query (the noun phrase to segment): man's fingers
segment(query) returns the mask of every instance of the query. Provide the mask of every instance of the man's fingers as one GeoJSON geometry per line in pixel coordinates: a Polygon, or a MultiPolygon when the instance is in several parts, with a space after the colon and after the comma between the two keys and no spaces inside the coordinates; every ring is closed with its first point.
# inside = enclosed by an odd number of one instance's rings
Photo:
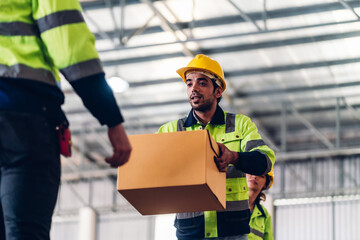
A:
{"type": "Polygon", "coordinates": [[[228,164],[226,162],[222,157],[218,158],[214,157],[214,160],[220,172],[226,172],[228,164]]]}
{"type": "Polygon", "coordinates": [[[222,167],[218,170],[221,172],[226,172],[227,168],[228,167],[222,167]]]}
{"type": "Polygon", "coordinates": [[[219,147],[220,153],[219,154],[221,157],[224,152],[226,147],[225,145],[221,143],[217,143],[219,147]]]}
{"type": "Polygon", "coordinates": [[[131,151],[117,151],[110,157],[105,159],[106,162],[110,164],[111,167],[118,167],[126,163],[128,160],[130,156],[131,151]]]}

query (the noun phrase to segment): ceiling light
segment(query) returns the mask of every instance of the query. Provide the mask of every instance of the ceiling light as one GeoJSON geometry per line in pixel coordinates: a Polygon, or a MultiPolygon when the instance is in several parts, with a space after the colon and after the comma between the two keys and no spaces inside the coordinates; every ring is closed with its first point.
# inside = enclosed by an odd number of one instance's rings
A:
{"type": "Polygon", "coordinates": [[[115,77],[110,77],[107,81],[110,86],[113,90],[114,92],[119,93],[125,92],[129,87],[129,83],[123,79],[119,77],[113,76],[115,77]]]}

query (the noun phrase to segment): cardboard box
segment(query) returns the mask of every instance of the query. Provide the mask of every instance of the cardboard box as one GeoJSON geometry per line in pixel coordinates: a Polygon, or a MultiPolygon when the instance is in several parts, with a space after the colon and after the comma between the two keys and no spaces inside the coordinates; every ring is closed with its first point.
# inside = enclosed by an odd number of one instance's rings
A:
{"type": "Polygon", "coordinates": [[[215,152],[219,152],[218,146],[207,130],[156,134],[134,135],[129,136],[133,149],[129,162],[118,168],[118,174],[117,189],[141,214],[146,215],[172,213],[205,211],[212,210],[224,210],[226,206],[226,177],[225,173],[220,173],[214,161],[215,152]]]}

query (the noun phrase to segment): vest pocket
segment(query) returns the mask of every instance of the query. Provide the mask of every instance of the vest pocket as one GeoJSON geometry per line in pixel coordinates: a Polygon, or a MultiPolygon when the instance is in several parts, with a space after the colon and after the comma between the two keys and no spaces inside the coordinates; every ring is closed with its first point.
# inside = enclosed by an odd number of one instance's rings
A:
{"type": "Polygon", "coordinates": [[[240,152],[240,145],[242,138],[242,137],[241,133],[235,132],[230,132],[232,133],[228,133],[219,135],[215,135],[215,140],[216,142],[226,144],[224,145],[232,151],[235,151],[240,152]]]}
{"type": "Polygon", "coordinates": [[[265,218],[261,217],[259,217],[255,219],[254,224],[255,225],[251,226],[253,228],[263,233],[265,228],[265,218]]]}
{"type": "Polygon", "coordinates": [[[245,176],[240,178],[227,178],[226,181],[226,200],[229,201],[236,201],[248,199],[248,189],[245,176]]]}

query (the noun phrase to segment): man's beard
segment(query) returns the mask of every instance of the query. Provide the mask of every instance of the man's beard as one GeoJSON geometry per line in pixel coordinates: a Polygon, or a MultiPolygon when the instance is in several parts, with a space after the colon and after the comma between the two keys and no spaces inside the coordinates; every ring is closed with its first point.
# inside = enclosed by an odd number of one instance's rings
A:
{"type": "MultiPolygon", "coordinates": [[[[190,104],[194,110],[201,112],[205,112],[211,109],[212,106],[214,101],[213,99],[210,99],[206,101],[202,104],[200,105],[194,106],[190,98],[190,104]]],[[[216,99],[215,100],[216,102],[216,99]]]]}

